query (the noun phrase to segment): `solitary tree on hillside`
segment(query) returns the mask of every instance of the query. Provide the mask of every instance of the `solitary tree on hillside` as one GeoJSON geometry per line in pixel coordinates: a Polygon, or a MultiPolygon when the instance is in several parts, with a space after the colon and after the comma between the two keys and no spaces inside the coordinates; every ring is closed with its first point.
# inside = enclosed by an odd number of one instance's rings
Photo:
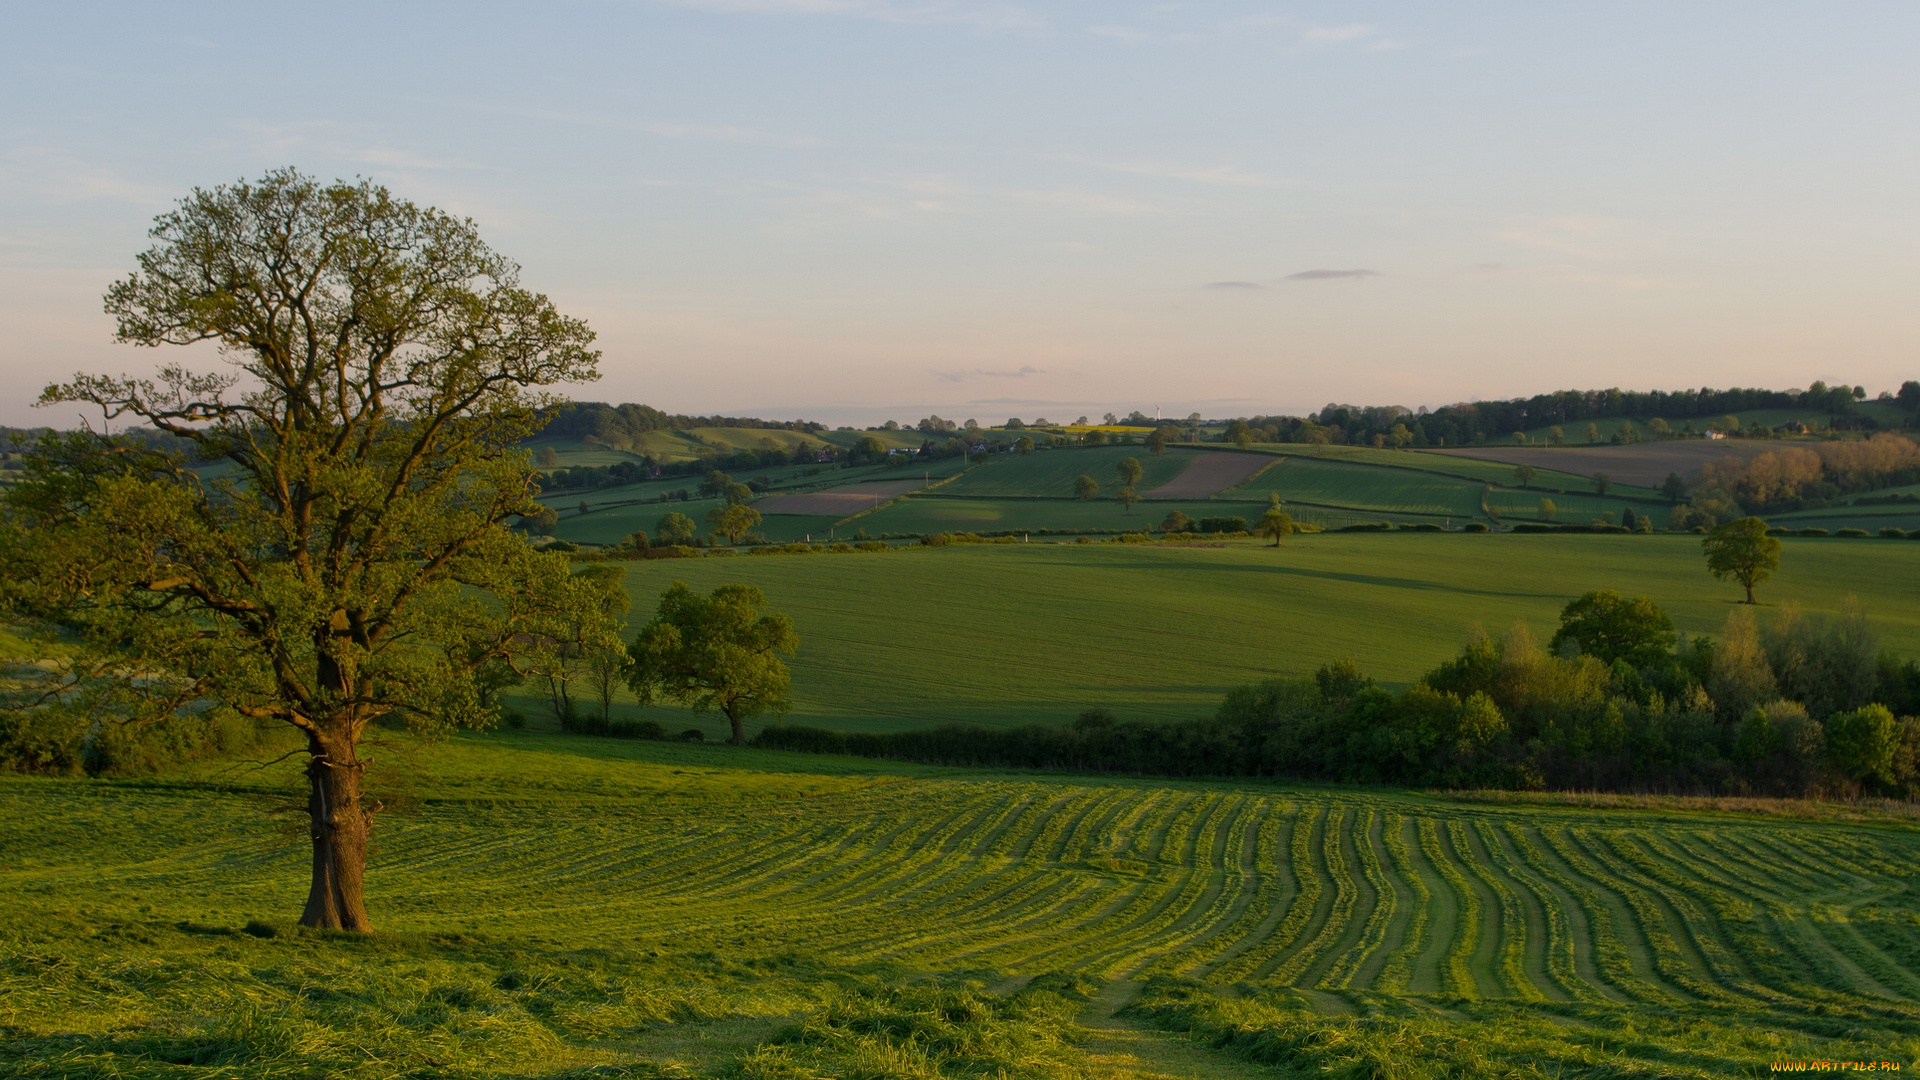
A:
{"type": "Polygon", "coordinates": [[[1075,496],[1083,500],[1091,498],[1099,492],[1099,484],[1092,477],[1083,474],[1074,481],[1075,496]]]}
{"type": "Polygon", "coordinates": [[[1271,537],[1276,547],[1280,546],[1282,538],[1295,530],[1291,516],[1276,507],[1272,507],[1267,510],[1257,523],[1256,530],[1260,535],[1271,537]]]}
{"type": "Polygon", "coordinates": [[[1557,516],[1557,506],[1551,498],[1542,498],[1539,502],[1537,510],[1540,520],[1544,522],[1553,522],[1557,516]]]}
{"type": "Polygon", "coordinates": [[[1564,445],[1565,439],[1565,434],[1563,428],[1559,426],[1554,426],[1549,430],[1548,439],[1551,446],[1560,446],[1564,445]]]}
{"type": "Polygon", "coordinates": [[[537,464],[544,469],[552,469],[558,466],[558,455],[553,446],[542,446],[536,456],[537,464]]]}
{"type": "Polygon", "coordinates": [[[1514,473],[1517,486],[1525,488],[1530,485],[1535,475],[1535,470],[1531,465],[1525,464],[1515,466],[1514,473]]]}
{"type": "Polygon", "coordinates": [[[1165,428],[1157,427],[1148,434],[1145,440],[1145,445],[1151,454],[1158,456],[1164,452],[1166,445],[1165,428]]]}
{"type": "Polygon", "coordinates": [[[1596,423],[1590,422],[1587,426],[1586,432],[1587,442],[1590,444],[1598,443],[1599,439],[1599,430],[1596,423]]]}
{"type": "Polygon", "coordinates": [[[496,716],[489,688],[539,669],[555,640],[597,643],[613,630],[563,556],[537,554],[504,524],[535,512],[531,463],[518,442],[541,428],[549,401],[538,388],[597,377],[591,331],[518,283],[518,267],[483,244],[473,223],[403,201],[373,183],[324,185],[290,169],[192,194],[157,219],[138,269],[105,296],[120,341],[149,347],[214,342],[232,369],[198,373],[168,365],[154,378],[84,375],[44,390],[42,403],[85,402],[175,436],[220,469],[196,473],[184,457],[89,431],[44,438],[0,517],[0,602],[16,625],[60,633],[60,686],[34,709],[46,725],[196,723],[221,710],[289,724],[304,736],[312,860],[305,926],[369,930],[361,889],[373,811],[362,806],[361,735],[378,719],[400,720],[419,731],[488,726],[496,716]]]}
{"type": "Polygon", "coordinates": [[[1716,527],[1702,540],[1709,570],[1718,580],[1735,579],[1745,588],[1747,604],[1755,603],[1753,588],[1768,579],[1773,571],[1778,569],[1782,545],[1778,539],[1767,535],[1765,522],[1757,517],[1744,517],[1716,527]]]}
{"type": "Polygon", "coordinates": [[[1671,502],[1678,502],[1685,499],[1688,494],[1688,486],[1684,478],[1676,472],[1671,472],[1661,486],[1661,494],[1671,502]]]}
{"type": "Polygon", "coordinates": [[[1610,475],[1604,472],[1597,472],[1591,475],[1592,486],[1598,495],[1605,496],[1610,489],[1612,482],[1610,475]]]}
{"type": "Polygon", "coordinates": [[[1194,530],[1194,522],[1189,516],[1176,509],[1169,512],[1163,520],[1160,527],[1162,532],[1171,533],[1190,532],[1194,530]]]}
{"type": "Polygon", "coordinates": [[[708,511],[707,521],[715,535],[726,535],[729,544],[737,544],[743,534],[763,521],[762,516],[751,507],[743,504],[731,504],[708,511]]]}
{"type": "Polygon", "coordinates": [[[1116,495],[1116,499],[1122,504],[1124,513],[1130,513],[1132,506],[1140,500],[1134,486],[1128,485],[1120,488],[1116,495]]]}
{"type": "Polygon", "coordinates": [[[1123,486],[1131,487],[1137,483],[1143,475],[1144,470],[1137,458],[1129,456],[1120,460],[1116,467],[1123,486]]]}
{"type": "Polygon", "coordinates": [[[755,715],[786,712],[791,675],[779,655],[794,656],[799,642],[790,619],[779,612],[764,612],[767,603],[760,589],[744,584],[724,584],[703,598],[678,581],[661,598],[656,617],[641,630],[629,649],[632,662],[628,682],[643,706],[663,697],[674,699],[700,713],[717,708],[729,718],[733,745],[744,745],[744,722],[755,715]]]}

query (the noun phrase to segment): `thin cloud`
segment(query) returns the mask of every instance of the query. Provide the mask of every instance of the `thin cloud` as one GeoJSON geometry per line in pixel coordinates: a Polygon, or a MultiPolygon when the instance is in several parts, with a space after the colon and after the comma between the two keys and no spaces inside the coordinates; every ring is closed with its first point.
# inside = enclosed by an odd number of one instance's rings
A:
{"type": "Polygon", "coordinates": [[[1144,31],[1131,27],[1112,25],[1103,25],[1089,28],[1091,34],[1129,43],[1137,43],[1152,40],[1152,35],[1144,31]]]}
{"type": "Polygon", "coordinates": [[[1497,237],[1510,243],[1585,259],[1608,260],[1623,258],[1657,246],[1657,238],[1635,222],[1592,214],[1573,214],[1521,223],[1499,232],[1497,237]]]}
{"type": "Polygon", "coordinates": [[[1014,370],[996,370],[982,369],[946,371],[929,371],[939,381],[958,383],[977,378],[1006,379],[1019,379],[1046,374],[1042,370],[1030,365],[1026,365],[1014,370]]]}
{"type": "Polygon", "coordinates": [[[1014,5],[999,3],[973,3],[962,0],[918,0],[914,2],[896,2],[892,0],[665,0],[675,6],[717,13],[801,16],[837,16],[906,24],[958,24],[993,30],[1040,28],[1042,22],[1031,13],[1014,5]]]}
{"type": "Polygon", "coordinates": [[[1218,186],[1255,187],[1284,187],[1287,182],[1277,178],[1244,172],[1234,166],[1214,166],[1206,167],[1159,163],[1112,162],[1080,158],[1068,158],[1100,169],[1131,174],[1187,181],[1218,186]]]}
{"type": "Polygon", "coordinates": [[[731,125],[691,122],[643,121],[601,114],[509,107],[505,108],[474,106],[475,111],[554,123],[608,130],[641,132],[668,138],[736,143],[780,148],[805,149],[831,146],[830,141],[811,136],[765,132],[731,125]]]}
{"type": "Polygon", "coordinates": [[[1349,46],[1375,52],[1406,48],[1407,42],[1381,36],[1379,29],[1375,24],[1354,23],[1332,26],[1311,27],[1301,33],[1299,39],[1302,44],[1311,47],[1328,47],[1349,46]]]}
{"type": "Polygon", "coordinates": [[[1377,272],[1369,269],[1311,269],[1289,275],[1287,280],[1307,281],[1361,279],[1379,276],[1377,272]]]}
{"type": "Polygon", "coordinates": [[[1259,290],[1264,287],[1256,283],[1244,281],[1219,281],[1205,284],[1203,288],[1211,290],[1259,290]]]}

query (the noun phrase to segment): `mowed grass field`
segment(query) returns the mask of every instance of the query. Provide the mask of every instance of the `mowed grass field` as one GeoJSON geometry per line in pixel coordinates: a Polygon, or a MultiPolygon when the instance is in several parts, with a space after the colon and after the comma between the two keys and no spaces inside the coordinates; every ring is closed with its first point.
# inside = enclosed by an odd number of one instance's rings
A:
{"type": "Polygon", "coordinates": [[[1,838],[0,1065],[14,1075],[184,1077],[294,1076],[1213,1077],[1313,1075],[1683,1077],[1764,1075],[1773,1060],[1913,1061],[1920,1052],[1920,836],[1910,819],[1828,812],[1815,818],[1472,802],[1390,791],[952,771],[740,750],[504,732],[452,739],[398,787],[392,767],[410,747],[389,745],[372,787],[411,812],[382,815],[368,878],[372,938],[294,931],[308,863],[302,829],[279,829],[272,814],[297,800],[297,767],[237,775],[209,769],[134,782],[0,777],[0,815],[35,826],[1,838]]]}
{"type": "MultiPolygon", "coordinates": [[[[1522,621],[1543,641],[1552,635],[1562,606],[1585,591],[1608,588],[1653,597],[1686,633],[1717,633],[1741,592],[1707,575],[1697,537],[1391,533],[1296,535],[1278,550],[1254,540],[1213,547],[1105,544],[958,545],[872,554],[716,558],[625,563],[635,626],[649,618],[661,593],[677,579],[703,591],[734,580],[762,587],[773,607],[792,616],[802,643],[793,667],[793,722],[853,730],[882,730],[953,721],[993,725],[1065,721],[1088,707],[1107,706],[1126,716],[1181,718],[1210,712],[1227,688],[1273,674],[1296,675],[1345,657],[1385,683],[1408,684],[1457,651],[1475,623],[1497,634],[1522,621]]],[[[1920,541],[1787,538],[1780,573],[1758,591],[1763,603],[1830,612],[1857,596],[1885,645],[1906,656],[1920,655],[1920,541]]],[[[696,721],[687,713],[655,706],[644,713],[676,729],[696,721]]],[[[716,735],[722,726],[710,716],[701,722],[716,735]]],[[[629,702],[621,715],[641,715],[629,702]]]]}

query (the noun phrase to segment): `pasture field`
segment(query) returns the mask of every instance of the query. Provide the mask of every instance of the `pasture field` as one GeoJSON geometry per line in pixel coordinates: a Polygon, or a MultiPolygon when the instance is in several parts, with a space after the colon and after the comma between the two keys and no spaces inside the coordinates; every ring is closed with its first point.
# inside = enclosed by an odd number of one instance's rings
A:
{"type": "Polygon", "coordinates": [[[1175,478],[1195,460],[1194,453],[1171,450],[1155,457],[1143,445],[1076,448],[1040,451],[1024,455],[999,455],[941,489],[943,494],[962,497],[1003,498],[1028,497],[1051,498],[1073,498],[1075,478],[1087,474],[1100,483],[1103,495],[1116,492],[1121,486],[1116,468],[1120,460],[1130,457],[1139,460],[1145,472],[1136,487],[1143,494],[1175,478]]]}
{"type": "Polygon", "coordinates": [[[0,905],[35,916],[0,923],[0,1067],[16,1075],[166,1077],[901,1077],[1758,1076],[1780,1060],[1913,1061],[1920,1055],[1920,836],[1912,819],[1789,807],[1776,815],[1490,803],[1390,791],[944,770],[721,748],[506,732],[452,739],[410,776],[375,772],[374,792],[413,809],[382,816],[367,881],[373,936],[306,933],[289,925],[305,889],[304,832],[275,827],[273,808],[298,801],[296,767],[241,774],[206,769],[135,781],[0,777],[0,814],[36,828],[6,835],[0,905]]]}
{"type": "Polygon", "coordinates": [[[1483,485],[1435,474],[1300,457],[1287,457],[1233,490],[1234,497],[1265,500],[1269,493],[1278,494],[1284,502],[1302,502],[1322,506],[1340,506],[1377,513],[1453,517],[1462,521],[1485,518],[1480,506],[1483,485]]]}
{"type": "MultiPolygon", "coordinates": [[[[1456,653],[1474,623],[1496,633],[1524,621],[1541,641],[1551,636],[1562,606],[1585,591],[1606,588],[1653,597],[1687,633],[1718,633],[1741,591],[1706,574],[1697,537],[1417,533],[1295,535],[1279,550],[1253,540],[1212,547],[1105,544],[954,545],[870,554],[715,558],[625,563],[635,625],[651,616],[660,594],[677,579],[704,591],[735,580],[760,586],[773,607],[792,615],[802,643],[793,668],[793,722],[846,730],[893,730],[953,720],[992,726],[1066,721],[1087,707],[1104,706],[1130,717],[1182,718],[1209,713],[1227,688],[1272,674],[1303,674],[1344,657],[1387,684],[1405,685],[1456,653]]],[[[1920,655],[1920,541],[1787,538],[1780,573],[1759,590],[1762,603],[1832,612],[1856,594],[1885,646],[1907,656],[1920,655]]],[[[674,730],[698,725],[717,736],[725,722],[656,706],[643,712],[629,702],[615,706],[622,717],[652,717],[674,730]]],[[[877,535],[881,513],[859,520],[877,535]]]]}
{"type": "MultiPolygon", "coordinates": [[[[1482,484],[1506,485],[1515,482],[1513,466],[1497,457],[1471,457],[1438,450],[1398,450],[1332,445],[1318,447],[1293,444],[1255,444],[1250,451],[1277,454],[1293,458],[1343,462],[1442,475],[1482,484]]],[[[1591,491],[1591,474],[1546,466],[1534,461],[1537,472],[1531,486],[1546,491],[1591,491]]],[[[1616,488],[1621,494],[1647,498],[1658,497],[1654,487],[1638,487],[1622,482],[1616,476],[1616,488]]],[[[1573,469],[1579,468],[1578,458],[1563,458],[1559,461],[1573,469]]]]}

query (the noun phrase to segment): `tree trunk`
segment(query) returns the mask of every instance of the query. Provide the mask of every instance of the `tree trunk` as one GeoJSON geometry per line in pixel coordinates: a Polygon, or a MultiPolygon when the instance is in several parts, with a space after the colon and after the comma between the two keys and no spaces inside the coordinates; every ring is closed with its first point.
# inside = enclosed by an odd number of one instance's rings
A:
{"type": "Polygon", "coordinates": [[[1746,603],[1750,605],[1755,603],[1752,584],[1745,584],[1746,598],[1746,603]]]}
{"type": "Polygon", "coordinates": [[[736,746],[744,746],[746,741],[744,735],[744,720],[732,710],[727,710],[732,732],[731,743],[736,746]]]}
{"type": "Polygon", "coordinates": [[[313,852],[310,894],[300,922],[307,927],[361,931],[372,930],[362,896],[367,841],[371,816],[360,804],[361,774],[365,766],[357,760],[351,741],[310,736],[308,773],[310,788],[309,807],[313,852]]]}

